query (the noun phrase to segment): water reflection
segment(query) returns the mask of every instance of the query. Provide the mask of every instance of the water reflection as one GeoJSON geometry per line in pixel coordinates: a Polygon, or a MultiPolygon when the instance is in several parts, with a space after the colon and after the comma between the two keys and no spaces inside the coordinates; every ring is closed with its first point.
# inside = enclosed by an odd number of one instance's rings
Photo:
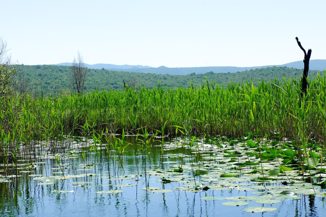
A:
{"type": "MultiPolygon", "coordinates": [[[[256,194],[243,189],[229,188],[210,189],[206,191],[199,189],[182,189],[186,186],[198,186],[205,181],[201,176],[194,176],[190,169],[189,175],[190,179],[186,179],[176,172],[176,177],[181,177],[178,181],[162,182],[162,177],[173,167],[181,165],[185,168],[188,163],[197,164],[212,154],[198,154],[184,149],[162,151],[158,146],[145,151],[134,146],[121,155],[113,151],[109,152],[102,151],[77,153],[54,155],[50,158],[40,155],[32,161],[23,163],[32,166],[31,170],[24,172],[20,170],[21,177],[11,177],[9,183],[0,183],[0,216],[8,217],[15,216],[76,216],[80,217],[87,216],[144,216],[148,217],[155,216],[175,216],[179,217],[190,216],[208,217],[213,216],[292,216],[296,217],[307,216],[312,217],[323,216],[326,212],[324,199],[313,195],[303,196],[295,200],[285,200],[275,204],[260,204],[250,201],[248,205],[277,208],[276,212],[260,213],[255,214],[244,212],[244,206],[223,206],[223,198],[245,196],[252,196],[256,194]]],[[[12,170],[8,173],[14,176],[17,170],[12,170]]]]}

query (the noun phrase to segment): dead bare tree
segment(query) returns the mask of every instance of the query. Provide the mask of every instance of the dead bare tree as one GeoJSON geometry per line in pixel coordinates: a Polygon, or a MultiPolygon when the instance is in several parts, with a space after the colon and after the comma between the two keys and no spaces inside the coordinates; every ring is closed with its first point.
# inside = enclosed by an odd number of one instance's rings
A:
{"type": "Polygon", "coordinates": [[[73,87],[76,91],[79,95],[80,94],[85,90],[85,82],[87,73],[87,69],[80,54],[78,52],[77,59],[74,59],[72,67],[72,71],[73,87]]]}
{"type": "Polygon", "coordinates": [[[298,38],[297,36],[296,39],[297,43],[300,48],[304,53],[304,59],[303,61],[304,65],[303,74],[301,82],[301,97],[302,97],[306,94],[308,86],[308,80],[307,80],[309,69],[309,63],[312,51],[313,50],[309,49],[308,52],[306,52],[298,38]]]}

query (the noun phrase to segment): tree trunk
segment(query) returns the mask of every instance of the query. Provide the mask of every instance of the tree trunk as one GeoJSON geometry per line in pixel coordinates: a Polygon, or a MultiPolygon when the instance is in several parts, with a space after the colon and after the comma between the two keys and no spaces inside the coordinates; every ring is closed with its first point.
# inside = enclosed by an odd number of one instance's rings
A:
{"type": "Polygon", "coordinates": [[[309,63],[312,51],[311,49],[308,50],[308,54],[306,51],[302,46],[300,41],[299,40],[297,36],[296,38],[296,42],[297,40],[298,45],[300,48],[304,53],[304,61],[303,59],[304,65],[303,74],[301,82],[301,97],[302,97],[306,94],[308,85],[308,80],[307,80],[309,69],[309,63]]]}

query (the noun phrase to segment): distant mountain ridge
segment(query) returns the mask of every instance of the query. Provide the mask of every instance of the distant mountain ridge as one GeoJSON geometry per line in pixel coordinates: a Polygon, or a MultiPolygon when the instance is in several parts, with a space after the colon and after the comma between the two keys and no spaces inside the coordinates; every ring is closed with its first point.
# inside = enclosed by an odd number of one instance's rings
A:
{"type": "MultiPolygon", "coordinates": [[[[320,59],[313,59],[315,60],[310,60],[310,67],[309,65],[310,70],[321,71],[322,71],[326,70],[326,60],[320,59]]],[[[292,62],[282,65],[291,68],[303,69],[304,63],[303,65],[303,61],[294,61],[296,62],[292,62]]]]}
{"type": "MultiPolygon", "coordinates": [[[[154,67],[138,65],[121,65],[98,63],[100,64],[85,64],[88,68],[93,69],[103,69],[115,71],[122,71],[140,73],[162,74],[175,75],[185,75],[194,73],[198,74],[202,74],[210,72],[217,73],[229,73],[240,72],[253,69],[265,68],[273,66],[285,66],[290,68],[303,69],[303,61],[297,61],[279,65],[258,66],[248,67],[224,66],[216,66],[194,67],[168,67],[162,66],[158,67],[154,67]]],[[[320,59],[310,60],[310,70],[321,71],[326,70],[326,60],[320,59]]],[[[62,63],[58,65],[70,66],[73,63],[62,63]]]]}
{"type": "MultiPolygon", "coordinates": [[[[148,66],[136,65],[130,65],[126,64],[122,65],[110,64],[98,63],[96,64],[85,64],[88,68],[95,69],[99,69],[116,70],[123,71],[133,69],[143,69],[152,68],[148,66]]],[[[70,66],[73,64],[71,63],[60,63],[62,64],[57,64],[60,65],[66,66],[70,66]]]]}

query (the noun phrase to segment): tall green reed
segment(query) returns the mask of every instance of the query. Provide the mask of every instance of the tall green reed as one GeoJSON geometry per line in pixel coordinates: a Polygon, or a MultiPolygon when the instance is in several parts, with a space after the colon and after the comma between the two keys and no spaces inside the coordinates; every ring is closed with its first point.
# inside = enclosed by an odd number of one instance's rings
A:
{"type": "Polygon", "coordinates": [[[286,80],[269,82],[262,82],[256,86],[251,83],[239,84],[231,84],[225,88],[214,86],[208,82],[200,88],[188,88],[166,89],[157,88],[149,89],[141,88],[87,93],[83,95],[65,95],[57,97],[46,97],[34,98],[28,95],[14,96],[2,103],[2,108],[0,116],[0,143],[1,151],[12,150],[19,144],[33,144],[33,141],[45,140],[61,140],[68,136],[80,136],[91,137],[102,132],[109,134],[142,134],[143,132],[154,133],[158,132],[163,135],[176,136],[184,135],[191,136],[209,136],[224,135],[232,137],[241,137],[245,135],[254,135],[255,137],[282,138],[286,137],[306,145],[310,141],[314,141],[325,145],[326,139],[326,76],[317,76],[317,78],[311,81],[309,89],[304,101],[303,105],[299,105],[300,96],[298,82],[286,80]]]}

